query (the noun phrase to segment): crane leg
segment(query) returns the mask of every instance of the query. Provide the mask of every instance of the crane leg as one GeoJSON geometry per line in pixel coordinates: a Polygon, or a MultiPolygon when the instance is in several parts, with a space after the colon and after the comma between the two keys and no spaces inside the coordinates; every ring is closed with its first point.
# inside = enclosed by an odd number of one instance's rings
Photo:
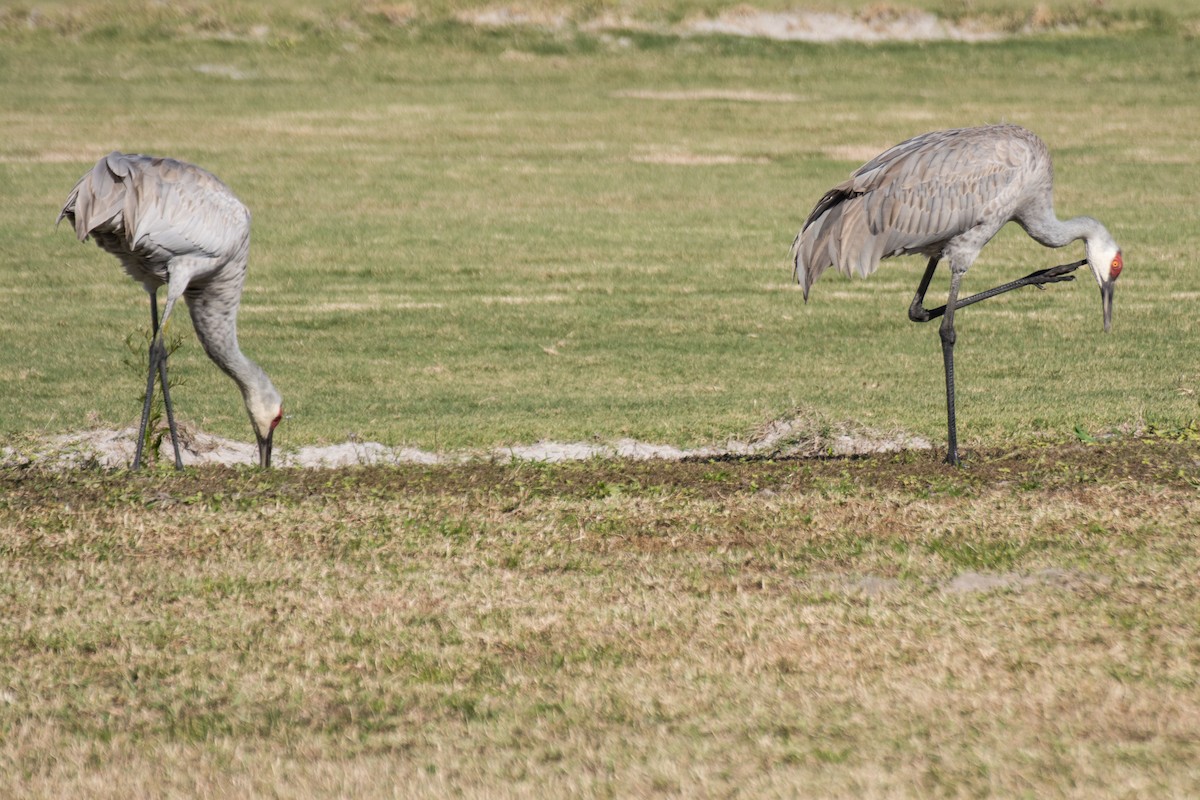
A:
{"type": "Polygon", "coordinates": [[[925,308],[923,302],[939,259],[933,256],[929,262],[909,309],[909,319],[915,322],[926,322],[941,316],[943,320],[939,331],[942,344],[945,371],[948,430],[948,442],[947,463],[956,466],[960,465],[957,446],[953,350],[956,338],[953,322],[954,312],[958,309],[1025,286],[1034,286],[1040,289],[1046,284],[1074,280],[1073,272],[1088,262],[1084,260],[1037,271],[1009,283],[958,300],[959,286],[963,272],[952,271],[950,291],[946,305],[930,310],[925,308]]]}
{"type": "Polygon", "coordinates": [[[953,321],[962,273],[957,271],[952,271],[951,282],[946,308],[939,331],[942,344],[946,385],[947,420],[948,432],[948,446],[946,462],[953,466],[961,466],[957,448],[955,388],[955,377],[953,351],[956,340],[956,334],[953,321]]]}
{"type": "Polygon", "coordinates": [[[910,320],[916,322],[926,322],[933,318],[923,305],[924,298],[939,260],[936,255],[930,259],[908,312],[910,320]]]}
{"type": "Polygon", "coordinates": [[[908,312],[910,320],[917,322],[926,322],[938,315],[944,315],[939,332],[942,344],[946,385],[947,423],[948,427],[948,446],[946,462],[955,466],[960,466],[957,445],[953,350],[956,336],[953,324],[954,309],[961,306],[957,299],[962,273],[952,270],[951,285],[947,305],[933,312],[928,311],[924,306],[924,299],[934,273],[939,262],[939,257],[935,256],[930,258],[908,312]]]}
{"type": "Polygon", "coordinates": [[[161,357],[159,363],[159,372],[168,424],[171,437],[175,461],[175,467],[178,470],[183,468],[178,433],[173,410],[173,405],[170,397],[167,373],[167,354],[164,346],[160,341],[160,349],[161,357]]]}
{"type": "Polygon", "coordinates": [[[172,405],[169,396],[166,362],[167,354],[160,335],[156,292],[151,292],[150,297],[152,324],[152,339],[149,352],[149,362],[147,384],[134,461],[131,469],[140,469],[145,440],[145,435],[149,419],[156,376],[161,382],[174,452],[176,469],[182,469],[182,463],[172,405]]]}
{"type": "Polygon", "coordinates": [[[156,371],[155,357],[156,353],[154,345],[155,337],[152,341],[149,353],[149,366],[146,390],[144,398],[143,408],[137,441],[135,456],[132,467],[133,471],[140,469],[145,440],[145,433],[149,418],[152,401],[156,371]]]}
{"type": "MultiPolygon", "coordinates": [[[[1080,261],[1040,270],[1016,280],[970,296],[956,302],[954,308],[958,309],[1025,286],[1034,286],[1040,289],[1046,284],[1056,282],[1073,281],[1075,276],[1070,273],[1087,263],[1085,259],[1080,261]]],[[[928,269],[909,312],[910,320],[917,322],[926,322],[943,315],[946,311],[947,305],[930,310],[924,308],[922,302],[929,279],[932,275],[932,269],[928,269]]]]}

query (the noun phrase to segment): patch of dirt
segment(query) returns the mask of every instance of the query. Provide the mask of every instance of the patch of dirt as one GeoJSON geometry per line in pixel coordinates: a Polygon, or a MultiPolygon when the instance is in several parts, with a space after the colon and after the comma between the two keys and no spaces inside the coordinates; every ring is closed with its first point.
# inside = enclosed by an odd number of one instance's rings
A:
{"type": "Polygon", "coordinates": [[[931,13],[917,10],[882,8],[876,6],[854,15],[831,12],[798,11],[786,12],[767,12],[749,8],[742,8],[726,11],[714,18],[697,19],[683,24],[683,31],[695,34],[719,34],[787,41],[823,42],[850,41],[864,42],[953,40],[958,41],[986,41],[1000,38],[1000,34],[973,23],[956,23],[943,20],[931,13]]]}
{"type": "MultiPolygon", "coordinates": [[[[483,455],[458,463],[426,454],[397,463],[355,466],[337,479],[348,497],[366,495],[384,498],[436,495],[497,506],[495,512],[521,514],[525,505],[541,498],[602,500],[615,496],[731,501],[740,498],[731,508],[772,508],[777,503],[814,503],[824,509],[813,522],[852,539],[868,529],[902,537],[938,527],[941,509],[964,513],[980,499],[1006,497],[1022,516],[1042,506],[1111,509],[1134,518],[1123,524],[1128,530],[1142,530],[1147,521],[1138,519],[1150,497],[1179,506],[1172,514],[1186,514],[1185,498],[1193,498],[1200,481],[1200,441],[1128,437],[1101,444],[1028,445],[1018,450],[967,450],[961,470],[944,465],[938,450],[817,459],[763,455],[684,459],[652,458],[607,458],[538,463],[515,458],[503,463],[483,455]]],[[[250,469],[216,464],[177,472],[164,463],[137,473],[121,469],[71,469],[56,468],[49,462],[14,458],[0,446],[0,494],[9,508],[37,505],[58,509],[66,502],[106,502],[110,499],[160,505],[198,496],[273,497],[299,502],[329,492],[331,472],[324,469],[250,469]]],[[[1096,587],[1098,578],[1070,572],[1039,572],[994,576],[981,573],[940,580],[921,589],[948,595],[1052,585],[1083,593],[1096,587]]],[[[868,574],[825,580],[830,591],[871,597],[917,588],[891,574],[868,574]]],[[[651,531],[621,545],[646,549],[690,546],[711,549],[714,540],[701,531],[663,538],[651,531]]],[[[752,525],[743,530],[733,521],[735,535],[721,540],[731,546],[771,536],[770,529],[752,525]]],[[[321,448],[320,454],[350,453],[356,465],[377,450],[352,442],[341,450],[321,448]]],[[[1062,529],[1062,534],[1106,537],[1119,517],[1112,517],[1093,530],[1062,529]]],[[[573,450],[562,455],[585,456],[588,450],[573,450]]],[[[242,450],[249,464],[250,447],[242,450]]]]}
{"type": "Polygon", "coordinates": [[[411,3],[386,3],[376,2],[364,6],[364,12],[377,15],[387,20],[390,24],[398,26],[405,26],[416,20],[419,16],[416,8],[411,3]]]}
{"type": "MultiPolygon", "coordinates": [[[[487,450],[435,453],[410,447],[393,447],[374,442],[353,442],[288,449],[277,442],[272,463],[282,467],[323,468],[396,464],[459,464],[474,461],[505,463],[523,461],[549,463],[609,459],[676,461],[752,457],[841,457],[931,449],[931,444],[925,439],[900,432],[888,434],[848,424],[824,425],[803,417],[772,421],[744,440],[731,439],[720,445],[687,449],[629,439],[603,443],[541,441],[526,445],[514,445],[487,450]]],[[[133,463],[137,432],[133,426],[122,429],[79,432],[0,448],[0,467],[34,467],[50,469],[121,468],[133,463]]],[[[183,465],[252,465],[258,463],[257,447],[252,443],[226,439],[181,423],[179,430],[183,465]]],[[[165,436],[156,458],[169,462],[174,458],[169,436],[165,436]]]]}
{"type": "Polygon", "coordinates": [[[94,163],[96,152],[103,152],[106,148],[100,145],[77,151],[57,150],[45,150],[26,155],[20,154],[12,154],[0,155],[0,163],[23,164],[78,164],[94,163]]]}
{"type": "Polygon", "coordinates": [[[555,29],[565,27],[570,20],[566,12],[541,9],[517,9],[501,6],[495,6],[490,8],[462,10],[454,16],[461,23],[478,27],[496,28],[503,27],[534,26],[555,29]]]}
{"type": "Polygon", "coordinates": [[[230,64],[213,64],[207,63],[193,66],[193,71],[205,75],[227,78],[231,80],[245,80],[252,79],[257,77],[257,73],[251,70],[243,70],[230,64]]]}
{"type": "Polygon", "coordinates": [[[526,295],[487,296],[480,299],[484,306],[498,305],[519,305],[549,303],[548,304],[565,302],[569,299],[566,295],[551,294],[530,296],[526,295]]]}
{"type": "MultiPolygon", "coordinates": [[[[303,307],[301,314],[306,315],[317,314],[370,313],[388,310],[433,310],[445,308],[445,304],[440,302],[418,301],[401,301],[395,302],[387,301],[353,302],[346,301],[318,303],[303,307]]],[[[241,314],[278,315],[284,313],[298,313],[294,308],[263,304],[257,304],[240,309],[241,314]]]]}
{"type": "Polygon", "coordinates": [[[865,164],[880,153],[887,149],[892,145],[839,145],[823,149],[823,154],[831,160],[847,161],[859,164],[865,164]]]}
{"type": "Polygon", "coordinates": [[[797,103],[806,100],[804,96],[792,93],[768,92],[748,90],[698,89],[696,90],[672,90],[668,91],[650,90],[627,90],[615,92],[614,96],[618,97],[656,101],[720,101],[766,103],[797,103]]]}
{"type": "MultiPolygon", "coordinates": [[[[813,522],[852,538],[868,528],[919,539],[940,516],[938,509],[968,509],[984,498],[1008,497],[1013,509],[1042,506],[1115,509],[1136,529],[1147,498],[1193,498],[1200,483],[1200,438],[1124,437],[1101,443],[1026,444],[1019,448],[963,451],[964,467],[947,467],[938,449],[809,458],[804,448],[762,447],[750,455],[734,455],[730,447],[689,451],[641,446],[631,441],[614,445],[544,443],[502,452],[432,453],[358,442],[277,452],[277,464],[351,467],[340,474],[355,496],[406,497],[428,494],[498,504],[497,513],[516,513],[538,498],[603,500],[615,496],[728,501],[740,498],[731,508],[773,507],[778,503],[815,503],[824,509],[813,522]],[[863,518],[863,507],[877,509],[863,518]]],[[[104,438],[101,432],[57,438],[76,442],[74,452],[51,449],[50,442],[10,435],[0,442],[0,495],[11,508],[30,503],[60,507],[66,498],[159,497],[188,498],[198,495],[276,497],[299,501],[328,491],[332,473],[326,468],[253,469],[254,447],[231,442],[236,459],[221,460],[227,440],[194,443],[187,448],[198,466],[176,473],[168,456],[142,472],[127,471],[135,431],[127,430],[108,440],[109,455],[83,449],[85,441],[104,438]]],[[[942,578],[922,589],[951,597],[975,592],[1035,590],[1038,583],[1087,592],[1096,584],[1088,575],[1025,572],[999,576],[966,574],[942,578]]],[[[894,574],[869,572],[831,583],[830,591],[879,597],[913,588],[894,574]]],[[[702,533],[667,539],[649,534],[637,547],[709,547],[713,540],[702,533]]],[[[1066,520],[1063,534],[1106,537],[1116,518],[1103,518],[1094,529],[1076,530],[1092,517],[1083,510],[1066,520]]],[[[741,537],[770,536],[770,530],[730,523],[741,537]]]]}
{"type": "MultiPolygon", "coordinates": [[[[578,21],[579,29],[596,32],[645,31],[683,36],[726,35],[786,41],[824,42],[851,41],[865,42],[954,40],[975,42],[998,39],[1004,34],[972,21],[955,22],[944,20],[929,12],[912,9],[899,9],[886,4],[875,4],[855,14],[798,10],[782,12],[771,12],[743,6],[725,11],[714,17],[693,17],[671,26],[647,24],[624,16],[603,15],[578,21]]],[[[455,17],[460,23],[487,28],[528,26],[559,30],[577,24],[568,10],[516,9],[503,6],[493,7],[460,11],[455,17]]]]}
{"type": "Polygon", "coordinates": [[[751,164],[765,164],[770,163],[768,159],[761,157],[752,158],[728,154],[699,154],[687,152],[660,152],[633,156],[630,160],[639,163],[680,166],[709,166],[751,164]]]}

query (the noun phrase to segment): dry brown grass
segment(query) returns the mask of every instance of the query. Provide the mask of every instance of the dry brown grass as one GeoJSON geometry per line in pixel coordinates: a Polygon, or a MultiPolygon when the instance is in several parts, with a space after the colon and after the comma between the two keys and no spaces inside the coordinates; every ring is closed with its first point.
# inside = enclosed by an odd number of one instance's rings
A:
{"type": "Polygon", "coordinates": [[[1199,452],[1193,443],[1128,442],[982,455],[962,473],[940,468],[930,454],[827,461],[509,465],[259,473],[217,469],[174,475],[0,473],[0,581],[7,610],[0,620],[0,793],[5,796],[434,797],[657,796],[1189,796],[1200,787],[1200,648],[1195,525],[1199,452]]]}

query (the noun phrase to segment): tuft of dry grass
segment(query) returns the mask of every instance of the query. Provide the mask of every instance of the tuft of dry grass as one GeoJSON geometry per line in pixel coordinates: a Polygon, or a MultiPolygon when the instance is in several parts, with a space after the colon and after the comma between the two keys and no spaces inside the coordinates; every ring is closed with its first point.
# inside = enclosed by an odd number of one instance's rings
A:
{"type": "Polygon", "coordinates": [[[1114,444],[981,453],[966,471],[942,469],[932,454],[798,461],[602,462],[259,472],[218,468],[174,474],[0,472],[0,581],[7,609],[0,622],[0,792],[6,796],[356,796],[360,797],[729,796],[1189,796],[1200,788],[1200,596],[1195,583],[1200,450],[1191,441],[1132,440],[1114,444]]]}

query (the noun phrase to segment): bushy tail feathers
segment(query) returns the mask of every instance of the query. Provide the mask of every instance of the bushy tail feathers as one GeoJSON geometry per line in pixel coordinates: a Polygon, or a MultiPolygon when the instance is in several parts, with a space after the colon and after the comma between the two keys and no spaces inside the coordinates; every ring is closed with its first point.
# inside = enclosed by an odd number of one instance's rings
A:
{"type": "Polygon", "coordinates": [[[810,275],[809,265],[813,262],[803,257],[804,249],[804,231],[801,231],[795,238],[791,247],[790,254],[793,264],[793,278],[801,287],[805,302],[807,302],[809,290],[816,276],[810,275]]]}
{"type": "Polygon", "coordinates": [[[889,244],[889,237],[872,231],[867,221],[866,195],[849,190],[846,186],[839,186],[827,193],[813,210],[793,243],[791,250],[795,280],[801,285],[806,302],[810,288],[823,272],[832,266],[848,276],[866,277],[875,271],[889,244]]]}
{"type": "MultiPolygon", "coordinates": [[[[121,214],[126,219],[132,218],[133,207],[136,203],[136,193],[129,190],[126,180],[131,174],[125,156],[118,152],[113,152],[98,161],[94,167],[80,178],[71,191],[56,221],[56,225],[66,218],[71,222],[80,241],[86,240],[91,233],[111,223],[114,230],[122,227],[121,214]]],[[[133,230],[121,231],[130,235],[133,230]]]]}
{"type": "Polygon", "coordinates": [[[839,260],[836,245],[839,237],[830,235],[840,226],[840,205],[848,195],[838,187],[825,194],[812,211],[792,244],[793,275],[796,282],[800,284],[806,302],[812,285],[826,268],[839,260]]]}

